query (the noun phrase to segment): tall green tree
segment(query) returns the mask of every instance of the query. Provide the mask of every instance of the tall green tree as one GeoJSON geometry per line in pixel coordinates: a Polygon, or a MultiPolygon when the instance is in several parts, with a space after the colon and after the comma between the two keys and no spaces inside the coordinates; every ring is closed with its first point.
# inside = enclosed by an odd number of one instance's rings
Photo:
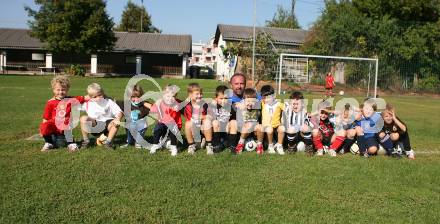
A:
{"type": "Polygon", "coordinates": [[[45,44],[45,48],[52,52],[64,52],[87,53],[112,50],[117,39],[112,31],[114,24],[112,20],[108,15],[105,10],[106,3],[102,0],[67,0],[59,1],[35,0],[35,4],[40,8],[36,10],[26,6],[25,9],[32,20],[28,21],[31,30],[31,35],[39,39],[45,44]]]}
{"type": "Polygon", "coordinates": [[[139,6],[130,1],[128,1],[127,5],[126,5],[122,14],[120,23],[117,28],[118,31],[136,31],[156,33],[160,33],[162,31],[152,25],[151,17],[146,10],[144,6],[139,6]],[[141,16],[142,18],[142,31],[141,28],[141,16]]]}
{"type": "Polygon", "coordinates": [[[300,28],[298,22],[294,13],[294,8],[295,0],[292,0],[292,6],[290,10],[290,11],[286,9],[279,5],[277,7],[277,11],[271,20],[266,21],[266,26],[271,27],[287,28],[294,29],[300,28]]]}
{"type": "Polygon", "coordinates": [[[321,16],[311,29],[303,48],[304,52],[310,54],[318,54],[363,57],[378,57],[380,61],[380,75],[387,76],[401,74],[409,80],[415,75],[427,76],[440,73],[440,5],[437,0],[415,1],[387,0],[327,0],[325,8],[321,16]]]}

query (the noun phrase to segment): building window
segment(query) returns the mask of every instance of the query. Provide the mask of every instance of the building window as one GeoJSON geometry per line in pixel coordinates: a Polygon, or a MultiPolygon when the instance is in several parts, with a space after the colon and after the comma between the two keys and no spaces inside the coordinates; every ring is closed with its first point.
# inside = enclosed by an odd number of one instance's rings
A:
{"type": "Polygon", "coordinates": [[[32,60],[35,61],[44,61],[45,59],[45,55],[42,53],[32,53],[32,60]]]}
{"type": "Polygon", "coordinates": [[[213,58],[213,62],[214,60],[215,62],[216,56],[213,56],[212,60],[213,58]]]}
{"type": "Polygon", "coordinates": [[[211,61],[211,57],[206,57],[206,61],[209,62],[211,61]]]}
{"type": "Polygon", "coordinates": [[[125,59],[125,63],[128,64],[136,64],[136,56],[126,56],[125,59]]]}
{"type": "Polygon", "coordinates": [[[195,57],[195,61],[198,62],[199,62],[199,57],[195,57]]]}
{"type": "Polygon", "coordinates": [[[207,48],[207,53],[210,53],[211,52],[211,48],[207,48]]]}

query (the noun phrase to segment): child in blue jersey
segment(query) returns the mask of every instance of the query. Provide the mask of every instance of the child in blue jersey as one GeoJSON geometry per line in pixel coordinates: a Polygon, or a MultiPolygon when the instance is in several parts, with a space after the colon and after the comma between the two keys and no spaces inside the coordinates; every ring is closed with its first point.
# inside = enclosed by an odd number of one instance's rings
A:
{"type": "Polygon", "coordinates": [[[356,128],[357,142],[359,146],[361,156],[368,157],[377,153],[378,148],[377,133],[382,129],[383,125],[383,120],[380,113],[376,112],[377,106],[374,101],[374,100],[370,99],[365,101],[363,105],[361,105],[362,116],[356,121],[356,128]]]}

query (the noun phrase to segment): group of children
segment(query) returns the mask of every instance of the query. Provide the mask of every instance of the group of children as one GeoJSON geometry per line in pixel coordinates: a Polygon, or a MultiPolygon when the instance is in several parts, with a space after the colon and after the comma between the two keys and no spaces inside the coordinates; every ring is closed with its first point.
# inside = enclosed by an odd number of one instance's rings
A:
{"type": "MultiPolygon", "coordinates": [[[[394,108],[388,104],[383,112],[376,112],[377,107],[373,99],[368,99],[358,108],[346,104],[341,111],[333,110],[326,100],[319,104],[316,112],[308,113],[302,92],[293,92],[287,101],[281,102],[275,98],[275,92],[272,86],[264,84],[259,93],[253,88],[245,88],[241,101],[230,100],[236,97],[227,86],[221,85],[216,88],[214,99],[203,99],[203,88],[197,83],[190,83],[187,88],[188,97],[183,102],[176,97],[179,89],[176,85],[166,85],[160,98],[153,103],[141,100],[144,93],[140,85],[134,85],[129,94],[129,103],[123,102],[118,104],[106,96],[101,86],[95,82],[88,86],[86,96],[71,97],[67,95],[70,85],[69,79],[64,76],[55,76],[51,83],[54,96],[47,103],[40,128],[40,132],[45,141],[42,151],[48,151],[56,146],[56,139],[73,129],[73,107],[86,113],[80,119],[82,138],[81,148],[90,147],[89,133],[96,136],[96,144],[109,148],[114,148],[113,140],[124,116],[127,135],[127,142],[121,148],[133,145],[137,148],[148,148],[151,154],[164,147],[170,150],[172,156],[178,155],[178,146],[182,139],[180,131],[183,127],[186,140],[188,154],[194,154],[198,148],[206,148],[206,153],[210,155],[228,148],[235,154],[240,154],[245,150],[250,138],[255,139],[257,154],[263,154],[266,148],[268,153],[284,155],[285,151],[290,152],[304,151],[310,155],[321,156],[325,154],[332,156],[350,151],[354,144],[358,144],[360,156],[367,157],[377,154],[380,147],[384,148],[388,156],[404,154],[410,159],[414,159],[415,155],[411,147],[406,125],[396,116],[394,108]],[[145,132],[148,126],[147,116],[157,119],[153,132],[153,144],[149,145],[144,139],[145,132]],[[403,152],[398,152],[397,148],[403,148],[403,152]],[[184,116],[185,122],[181,121],[184,116]]],[[[79,148],[71,137],[67,142],[67,147],[71,152],[79,148]]]]}

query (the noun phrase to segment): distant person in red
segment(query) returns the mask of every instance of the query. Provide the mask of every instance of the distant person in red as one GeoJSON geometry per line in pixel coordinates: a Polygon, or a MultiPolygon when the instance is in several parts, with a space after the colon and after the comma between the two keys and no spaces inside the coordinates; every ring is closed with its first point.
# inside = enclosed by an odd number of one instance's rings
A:
{"type": "Polygon", "coordinates": [[[332,72],[328,72],[330,73],[327,73],[325,80],[325,93],[326,97],[331,97],[333,94],[333,88],[335,87],[335,83],[334,78],[332,72]]]}

